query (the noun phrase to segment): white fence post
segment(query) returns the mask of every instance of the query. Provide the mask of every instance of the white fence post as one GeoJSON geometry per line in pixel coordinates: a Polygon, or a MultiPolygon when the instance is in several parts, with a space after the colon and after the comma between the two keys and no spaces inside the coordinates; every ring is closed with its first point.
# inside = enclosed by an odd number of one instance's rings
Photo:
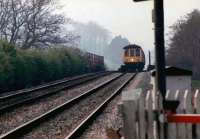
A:
{"type": "MultiPolygon", "coordinates": [[[[163,122],[157,121],[158,124],[156,125],[160,127],[156,127],[158,128],[157,131],[158,132],[160,132],[156,134],[158,135],[157,139],[164,139],[164,121],[163,122]]],[[[157,109],[159,113],[160,115],[162,111],[163,113],[163,99],[162,95],[158,92],[157,93],[157,99],[158,103],[157,101],[158,105],[157,109]]],[[[163,120],[165,119],[161,119],[163,120]]]]}
{"type": "MultiPolygon", "coordinates": [[[[176,124],[174,123],[168,123],[167,135],[168,139],[177,139],[177,131],[176,124]]],[[[176,98],[176,92],[171,92],[171,91],[167,93],[166,96],[166,100],[176,100],[175,96],[176,98]]]]}
{"type": "Polygon", "coordinates": [[[138,115],[139,119],[138,117],[139,123],[139,139],[145,139],[146,137],[145,138],[146,134],[146,125],[145,110],[145,97],[144,93],[141,93],[140,95],[139,102],[139,106],[138,115]]]}
{"type": "Polygon", "coordinates": [[[138,130],[136,125],[137,121],[138,102],[139,99],[141,95],[142,91],[141,89],[137,89],[137,90],[130,91],[126,91],[122,92],[122,111],[124,126],[124,139],[138,139],[138,130]]]}
{"type": "MultiPolygon", "coordinates": [[[[177,135],[178,139],[187,139],[186,132],[186,124],[184,123],[181,123],[177,124],[177,135]]],[[[178,107],[176,112],[181,114],[182,113],[183,115],[184,111],[184,102],[183,101],[185,92],[180,92],[180,90],[176,96],[180,103],[178,107]]]]}
{"type": "MultiPolygon", "coordinates": [[[[185,114],[192,114],[193,113],[192,106],[192,96],[191,92],[190,92],[187,90],[186,89],[184,96],[184,104],[185,114]]],[[[186,128],[187,132],[186,130],[187,135],[187,139],[192,139],[192,124],[186,124],[186,128]]]]}
{"type": "Polygon", "coordinates": [[[154,131],[154,127],[153,126],[154,122],[153,113],[153,102],[152,93],[151,91],[147,91],[149,92],[147,93],[145,103],[146,101],[146,104],[145,108],[146,106],[147,116],[147,133],[148,139],[154,139],[154,134],[153,136],[154,131]]]}
{"type": "MultiPolygon", "coordinates": [[[[194,109],[195,109],[197,114],[200,114],[200,94],[199,90],[196,90],[194,97],[194,101],[193,99],[194,103],[194,109]]],[[[196,132],[197,138],[195,139],[200,139],[200,124],[197,124],[196,127],[196,132]]]]}

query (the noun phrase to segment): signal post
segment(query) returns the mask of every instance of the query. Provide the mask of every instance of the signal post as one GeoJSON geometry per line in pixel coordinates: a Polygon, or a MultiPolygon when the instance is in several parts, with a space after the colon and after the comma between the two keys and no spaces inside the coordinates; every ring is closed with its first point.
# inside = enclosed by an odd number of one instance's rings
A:
{"type": "MultiPolygon", "coordinates": [[[[164,5],[163,0],[154,0],[153,21],[154,19],[155,29],[155,46],[156,66],[156,91],[158,91],[161,93],[163,100],[163,106],[164,110],[162,115],[165,117],[166,121],[164,119],[164,139],[167,139],[167,126],[166,122],[171,123],[184,123],[199,124],[200,122],[200,114],[176,114],[176,110],[179,104],[179,101],[170,101],[165,99],[166,91],[166,86],[165,67],[165,48],[164,29],[164,5]]],[[[132,0],[136,2],[148,1],[149,0],[132,0]]]]}
{"type": "MultiPolygon", "coordinates": [[[[166,104],[165,99],[166,89],[166,85],[165,68],[165,49],[164,32],[164,13],[163,0],[154,0],[154,5],[153,16],[155,20],[154,22],[155,26],[155,45],[156,63],[156,90],[160,92],[162,94],[163,98],[163,106],[167,105],[166,104]]],[[[149,0],[134,0],[136,2],[147,1],[149,0]]]]}
{"type": "MultiPolygon", "coordinates": [[[[166,109],[170,104],[166,102],[165,98],[166,92],[166,85],[165,68],[165,47],[164,30],[164,7],[163,0],[154,0],[154,7],[153,14],[152,14],[154,22],[155,30],[155,48],[156,66],[156,91],[157,91],[162,94],[163,102],[164,111],[165,111],[166,109]]],[[[167,125],[165,122],[164,127],[164,139],[167,139],[167,125]]],[[[147,0],[134,0],[133,1],[138,2],[145,1],[149,1],[147,0]]],[[[165,112],[163,112],[162,116],[165,113],[165,112]]],[[[160,125],[156,125],[159,127],[160,127],[160,125]]]]}

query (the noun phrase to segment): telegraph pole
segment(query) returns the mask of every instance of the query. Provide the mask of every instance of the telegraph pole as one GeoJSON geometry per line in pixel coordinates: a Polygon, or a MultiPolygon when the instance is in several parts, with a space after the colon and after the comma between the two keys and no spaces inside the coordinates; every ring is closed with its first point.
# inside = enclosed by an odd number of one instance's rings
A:
{"type": "Polygon", "coordinates": [[[159,91],[162,95],[165,102],[166,86],[165,67],[165,47],[164,30],[164,7],[163,0],[154,0],[155,22],[155,45],[156,63],[156,79],[157,91],[159,91]]]}
{"type": "MultiPolygon", "coordinates": [[[[156,65],[156,91],[160,91],[158,92],[161,93],[163,100],[164,115],[165,115],[167,111],[174,113],[179,104],[179,101],[173,101],[167,100],[165,99],[166,91],[166,85],[165,66],[165,47],[164,28],[164,5],[163,0],[154,0],[154,4],[153,17],[155,28],[155,47],[156,65]]],[[[163,129],[164,127],[164,139],[167,139],[167,125],[164,121],[163,129]]],[[[133,0],[136,2],[145,1],[149,1],[147,0],[133,0]]],[[[160,126],[158,123],[158,127],[160,126]]]]}
{"type": "MultiPolygon", "coordinates": [[[[164,31],[164,5],[163,0],[154,0],[154,16],[155,22],[154,20],[155,28],[155,47],[156,67],[156,91],[159,91],[162,95],[163,99],[163,103],[165,102],[166,86],[165,68],[165,48],[164,31]]],[[[133,0],[136,2],[145,1],[149,1],[147,0],[133,0]]]]}

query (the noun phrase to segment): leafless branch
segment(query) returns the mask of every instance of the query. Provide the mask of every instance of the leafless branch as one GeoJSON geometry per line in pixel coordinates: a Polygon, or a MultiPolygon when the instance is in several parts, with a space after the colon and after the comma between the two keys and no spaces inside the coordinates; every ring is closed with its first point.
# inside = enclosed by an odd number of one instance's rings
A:
{"type": "Polygon", "coordinates": [[[31,47],[40,47],[48,45],[64,43],[67,43],[73,39],[69,39],[67,38],[71,38],[71,33],[69,37],[66,33],[66,35],[62,35],[62,29],[61,25],[67,24],[66,23],[70,20],[65,20],[65,18],[61,15],[53,13],[55,9],[53,9],[51,4],[52,0],[0,0],[0,39],[4,39],[11,43],[15,44],[21,47],[22,48],[27,49],[31,47]]]}

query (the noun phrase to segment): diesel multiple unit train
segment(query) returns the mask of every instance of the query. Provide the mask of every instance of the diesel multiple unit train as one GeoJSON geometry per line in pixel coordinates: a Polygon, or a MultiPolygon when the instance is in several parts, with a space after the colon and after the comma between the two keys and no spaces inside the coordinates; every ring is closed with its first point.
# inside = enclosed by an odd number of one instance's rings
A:
{"type": "Polygon", "coordinates": [[[124,47],[123,61],[124,65],[121,66],[119,70],[119,71],[124,72],[139,72],[143,70],[145,65],[145,55],[143,50],[140,46],[133,44],[135,45],[129,45],[124,47]]]}

